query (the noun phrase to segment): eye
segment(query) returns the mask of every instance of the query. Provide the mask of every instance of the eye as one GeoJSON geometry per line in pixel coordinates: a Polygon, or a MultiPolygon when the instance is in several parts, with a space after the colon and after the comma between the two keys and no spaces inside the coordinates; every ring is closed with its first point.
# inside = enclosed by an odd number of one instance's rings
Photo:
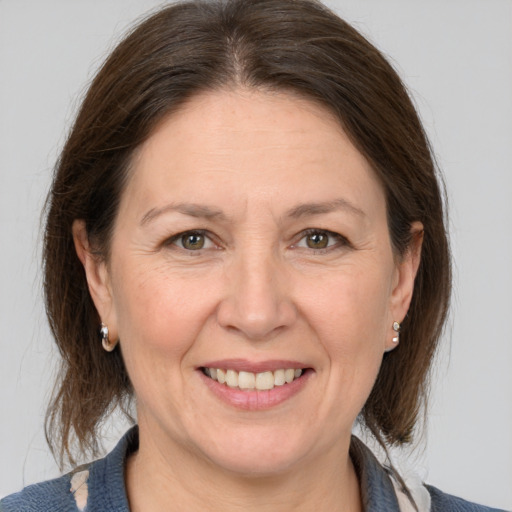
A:
{"type": "Polygon", "coordinates": [[[306,248],[316,250],[323,250],[333,248],[337,246],[347,245],[347,240],[341,235],[327,230],[311,229],[305,232],[295,247],[306,248]]]}
{"type": "Polygon", "coordinates": [[[182,249],[189,251],[198,251],[204,249],[208,249],[214,247],[215,245],[212,241],[203,231],[199,230],[189,231],[180,233],[172,237],[167,243],[169,245],[174,245],[182,249]]]}
{"type": "Polygon", "coordinates": [[[325,233],[321,233],[318,232],[314,233],[308,234],[305,238],[306,245],[310,248],[315,249],[322,249],[326,248],[329,244],[329,236],[325,233]]]}

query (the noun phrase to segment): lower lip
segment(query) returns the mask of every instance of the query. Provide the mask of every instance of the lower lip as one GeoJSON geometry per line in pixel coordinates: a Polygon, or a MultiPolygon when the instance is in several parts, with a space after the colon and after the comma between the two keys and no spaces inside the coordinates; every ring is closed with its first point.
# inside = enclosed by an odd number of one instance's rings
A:
{"type": "Polygon", "coordinates": [[[269,409],[278,405],[288,400],[301,391],[309,379],[312,373],[312,370],[306,370],[301,376],[290,383],[280,386],[276,386],[270,390],[259,390],[243,391],[236,388],[231,388],[208,377],[199,369],[198,372],[203,381],[214,394],[222,401],[234,407],[245,410],[252,411],[257,411],[269,409]]]}

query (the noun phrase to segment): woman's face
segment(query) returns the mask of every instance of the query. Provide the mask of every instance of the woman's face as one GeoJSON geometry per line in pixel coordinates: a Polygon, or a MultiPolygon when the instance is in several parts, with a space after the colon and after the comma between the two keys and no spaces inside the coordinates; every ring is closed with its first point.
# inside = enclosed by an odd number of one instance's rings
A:
{"type": "Polygon", "coordinates": [[[101,317],[111,330],[111,337],[119,337],[124,360],[135,391],[141,433],[163,452],[184,453],[226,469],[244,473],[266,474],[316,462],[348,448],[351,429],[372,388],[385,350],[393,346],[393,321],[404,318],[411,295],[416,264],[409,254],[397,263],[390,242],[383,189],[364,157],[358,152],[332,116],[320,106],[292,95],[246,91],[212,91],[193,98],[178,112],[162,122],[134,158],[132,172],[120,204],[108,265],[85,258],[90,288],[101,317]]]}

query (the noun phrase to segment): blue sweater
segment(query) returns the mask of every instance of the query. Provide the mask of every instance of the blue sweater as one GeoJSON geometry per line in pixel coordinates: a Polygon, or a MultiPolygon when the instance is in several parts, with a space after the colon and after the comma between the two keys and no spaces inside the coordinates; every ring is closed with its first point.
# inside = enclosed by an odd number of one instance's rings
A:
{"type": "MultiPolygon", "coordinates": [[[[127,432],[112,452],[105,457],[60,478],[29,486],[20,492],[9,496],[0,501],[0,512],[129,512],[129,508],[124,479],[124,469],[127,456],[138,448],[138,431],[136,427],[127,432]]],[[[350,454],[361,484],[361,494],[365,512],[400,512],[394,488],[386,470],[381,466],[372,453],[361,441],[354,437],[351,444],[350,454]]],[[[431,512],[506,512],[474,504],[446,494],[433,487],[427,486],[431,499],[431,512]]]]}

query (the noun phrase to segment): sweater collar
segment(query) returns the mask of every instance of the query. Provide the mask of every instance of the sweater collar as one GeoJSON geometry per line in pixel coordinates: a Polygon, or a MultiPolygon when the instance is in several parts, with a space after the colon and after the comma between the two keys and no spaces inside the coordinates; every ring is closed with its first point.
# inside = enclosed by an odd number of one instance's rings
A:
{"type": "Polygon", "coordinates": [[[352,436],[349,453],[359,480],[364,512],[376,512],[384,510],[387,512],[399,512],[400,510],[394,487],[387,472],[378,461],[369,448],[356,437],[352,436]]]}
{"type": "MultiPolygon", "coordinates": [[[[94,488],[101,488],[107,490],[103,497],[104,501],[98,510],[103,510],[107,512],[129,512],[128,502],[125,484],[124,472],[128,456],[138,449],[138,427],[134,426],[124,435],[113,450],[104,458],[99,460],[91,466],[90,478],[94,488]]],[[[357,437],[352,436],[350,447],[350,456],[355,468],[360,485],[364,512],[376,512],[384,510],[388,512],[399,512],[399,506],[392,483],[386,471],[370,451],[357,437]]],[[[90,510],[97,510],[94,506],[95,498],[91,495],[90,510]]]]}

